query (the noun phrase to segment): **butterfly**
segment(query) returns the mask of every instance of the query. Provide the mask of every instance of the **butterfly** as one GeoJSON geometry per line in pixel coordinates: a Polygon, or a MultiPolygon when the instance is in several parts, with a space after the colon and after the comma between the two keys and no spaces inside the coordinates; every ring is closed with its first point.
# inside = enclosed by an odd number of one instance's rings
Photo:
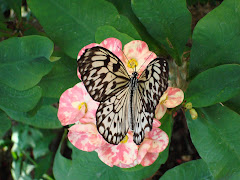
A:
{"type": "Polygon", "coordinates": [[[130,128],[133,133],[133,140],[138,146],[144,139],[145,133],[151,130],[156,107],[159,102],[160,98],[168,86],[168,74],[169,70],[167,61],[162,58],[157,58],[151,61],[143,72],[139,76],[135,69],[131,76],[128,73],[122,61],[113,53],[104,47],[97,46],[85,50],[81,57],[78,60],[78,69],[81,76],[81,79],[93,100],[100,102],[99,106],[96,113],[96,125],[98,131],[107,142],[116,145],[120,143],[126,135],[130,128]]]}

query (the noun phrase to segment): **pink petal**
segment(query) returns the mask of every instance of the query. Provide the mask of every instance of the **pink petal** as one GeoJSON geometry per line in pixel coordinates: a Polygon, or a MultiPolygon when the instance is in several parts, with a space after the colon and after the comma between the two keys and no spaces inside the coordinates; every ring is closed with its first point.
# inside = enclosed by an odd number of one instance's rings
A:
{"type": "Polygon", "coordinates": [[[121,163],[127,165],[133,164],[137,157],[138,147],[133,141],[132,133],[128,133],[128,141],[125,143],[119,143],[118,145],[114,145],[106,143],[105,145],[96,150],[98,153],[99,158],[106,164],[110,166],[111,167],[114,165],[118,166],[121,163]]]}
{"type": "Polygon", "coordinates": [[[161,122],[157,119],[154,118],[153,123],[153,127],[157,127],[156,128],[161,126],[161,122]]]}
{"type": "Polygon", "coordinates": [[[121,60],[123,59],[122,46],[122,45],[121,41],[115,38],[108,38],[106,39],[100,43],[100,47],[101,46],[109,50],[114,54],[121,60]]]}
{"type": "Polygon", "coordinates": [[[140,144],[138,152],[137,160],[138,164],[140,164],[150,148],[152,144],[152,140],[145,138],[141,144],[140,144]]]}
{"type": "Polygon", "coordinates": [[[159,155],[159,153],[147,153],[144,157],[142,161],[141,160],[141,165],[144,166],[148,166],[154,163],[157,159],[159,155]]]}
{"type": "Polygon", "coordinates": [[[169,140],[168,135],[162,130],[158,128],[153,128],[152,131],[146,133],[146,137],[144,138],[151,139],[152,141],[152,143],[150,148],[149,148],[148,152],[153,153],[159,153],[166,149],[167,145],[168,147],[169,140]]]}
{"type": "Polygon", "coordinates": [[[164,115],[166,113],[167,107],[165,106],[161,103],[159,103],[156,108],[155,113],[155,115],[157,119],[161,119],[164,115]]]}
{"type": "Polygon", "coordinates": [[[165,100],[163,104],[168,108],[173,108],[181,104],[184,98],[184,94],[182,90],[178,88],[169,87],[166,92],[168,94],[168,98],[165,100]]]}
{"type": "Polygon", "coordinates": [[[93,100],[92,99],[86,90],[82,82],[74,86],[74,87],[67,90],[61,95],[59,102],[58,117],[60,121],[63,126],[65,125],[72,124],[78,121],[82,118],[95,119],[96,111],[98,107],[99,103],[93,100]],[[85,113],[85,106],[84,104],[80,110],[79,111],[79,106],[82,102],[87,104],[87,113],[85,113]]]}
{"type": "Polygon", "coordinates": [[[102,146],[106,143],[104,139],[102,137],[98,132],[95,125],[93,124],[76,124],[69,128],[68,138],[71,143],[76,147],[81,150],[91,152],[89,151],[93,151],[98,148],[102,146]]]}
{"type": "MultiPolygon", "coordinates": [[[[127,58],[127,60],[124,56],[124,61],[126,65],[127,63],[127,61],[133,58],[133,59],[137,60],[138,64],[136,68],[136,70],[139,74],[139,76],[146,67],[153,59],[157,58],[156,54],[150,51],[149,50],[148,46],[144,41],[136,40],[135,40],[130,42],[124,46],[124,50],[123,51],[127,58]],[[141,66],[141,70],[140,68],[141,66]]],[[[131,68],[127,67],[129,74],[132,74],[134,70],[131,68]]]]}
{"type": "Polygon", "coordinates": [[[94,118],[81,118],[79,121],[80,123],[85,124],[91,124],[89,123],[93,124],[96,124],[96,119],[94,118]]]}
{"type": "Polygon", "coordinates": [[[134,163],[128,165],[121,163],[120,163],[117,165],[115,165],[121,168],[131,168],[137,165],[137,161],[132,162],[134,163]]]}

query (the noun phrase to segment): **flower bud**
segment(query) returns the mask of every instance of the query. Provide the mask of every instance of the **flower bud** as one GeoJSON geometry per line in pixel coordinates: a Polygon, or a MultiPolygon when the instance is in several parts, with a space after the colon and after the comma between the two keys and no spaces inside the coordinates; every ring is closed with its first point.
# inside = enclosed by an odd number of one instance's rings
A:
{"type": "Polygon", "coordinates": [[[193,109],[193,108],[189,110],[191,117],[193,120],[197,119],[198,115],[198,114],[195,109],[193,109]]]}

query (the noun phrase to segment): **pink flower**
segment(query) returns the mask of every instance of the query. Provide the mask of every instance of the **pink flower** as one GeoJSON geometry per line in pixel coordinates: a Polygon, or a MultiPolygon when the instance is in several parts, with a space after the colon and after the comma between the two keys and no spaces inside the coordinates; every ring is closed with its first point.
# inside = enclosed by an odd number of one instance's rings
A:
{"type": "Polygon", "coordinates": [[[102,137],[98,132],[95,124],[85,124],[79,123],[81,124],[76,124],[69,128],[68,138],[71,143],[76,147],[81,150],[91,152],[89,151],[93,151],[100,147],[104,144],[106,144],[105,140],[102,137]]]}
{"type": "MultiPolygon", "coordinates": [[[[99,103],[94,101],[89,95],[84,87],[83,83],[78,83],[78,84],[64,92],[60,98],[59,104],[58,117],[62,125],[75,124],[69,128],[68,138],[70,142],[79,149],[85,151],[96,151],[100,159],[106,164],[112,167],[117,166],[123,168],[129,168],[141,163],[143,166],[147,166],[151,164],[157,159],[159,152],[162,152],[167,146],[168,142],[168,138],[165,132],[158,128],[162,124],[157,120],[153,120],[153,128],[151,132],[147,132],[144,140],[140,146],[136,145],[133,141],[133,134],[130,130],[123,140],[117,145],[113,145],[106,142],[98,132],[96,126],[96,113],[99,103]]],[[[88,45],[81,49],[78,55],[78,60],[83,53],[84,53],[86,49],[96,46],[102,46],[114,53],[124,64],[130,76],[134,70],[136,65],[136,70],[140,74],[152,60],[156,58],[157,56],[149,50],[146,43],[138,40],[132,41],[125,45],[122,52],[122,43],[118,39],[112,38],[108,38],[99,44],[93,43],[88,45]]],[[[81,78],[79,72],[77,77],[81,78]]]]}
{"type": "Polygon", "coordinates": [[[76,147],[84,151],[92,151],[101,146],[101,145],[106,143],[102,137],[98,132],[96,128],[95,121],[96,111],[98,107],[99,103],[93,100],[87,92],[83,83],[79,83],[73,87],[67,90],[61,95],[59,103],[58,117],[62,125],[67,125],[71,124],[76,123],[76,124],[69,128],[68,138],[71,143],[76,147]]]}
{"type": "Polygon", "coordinates": [[[162,97],[161,96],[160,101],[156,108],[155,113],[155,115],[157,119],[161,119],[163,117],[166,112],[167,108],[173,108],[181,104],[184,98],[184,94],[182,90],[178,88],[168,87],[168,88],[164,93],[162,97]]]}
{"type": "Polygon", "coordinates": [[[77,84],[74,87],[67,90],[61,95],[59,102],[58,117],[60,121],[63,126],[75,123],[79,121],[84,118],[95,123],[96,111],[98,107],[99,103],[93,100],[88,93],[85,88],[85,87],[82,82],[77,84]]]}
{"type": "Polygon", "coordinates": [[[146,133],[145,139],[144,140],[140,145],[138,151],[138,155],[137,162],[143,166],[148,166],[152,164],[158,157],[159,153],[163,151],[167,146],[169,141],[168,136],[165,132],[160,129],[159,128],[160,125],[158,120],[154,119],[155,123],[153,123],[153,126],[152,131],[146,133]]]}
{"type": "Polygon", "coordinates": [[[138,151],[138,147],[133,141],[133,133],[129,131],[127,135],[125,137],[118,145],[114,145],[106,143],[106,144],[102,146],[97,150],[99,158],[106,164],[112,167],[113,165],[121,167],[131,167],[136,165],[137,164],[133,165],[133,162],[136,160],[138,151]]]}

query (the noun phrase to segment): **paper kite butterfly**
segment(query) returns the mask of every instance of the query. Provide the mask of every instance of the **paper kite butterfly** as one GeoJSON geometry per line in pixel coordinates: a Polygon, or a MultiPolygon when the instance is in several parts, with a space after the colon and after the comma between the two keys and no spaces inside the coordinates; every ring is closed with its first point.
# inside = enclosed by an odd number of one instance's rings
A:
{"type": "Polygon", "coordinates": [[[160,98],[168,86],[168,65],[166,60],[162,58],[157,58],[151,61],[146,68],[141,74],[139,78],[136,71],[130,76],[121,60],[111,52],[105,48],[98,46],[88,49],[86,49],[82,56],[78,59],[78,69],[80,73],[82,81],[93,100],[100,102],[99,106],[96,113],[96,124],[98,131],[107,142],[117,145],[121,142],[126,135],[129,129],[133,132],[133,140],[138,146],[143,140],[146,132],[151,130],[156,107],[159,102],[160,98]]]}

